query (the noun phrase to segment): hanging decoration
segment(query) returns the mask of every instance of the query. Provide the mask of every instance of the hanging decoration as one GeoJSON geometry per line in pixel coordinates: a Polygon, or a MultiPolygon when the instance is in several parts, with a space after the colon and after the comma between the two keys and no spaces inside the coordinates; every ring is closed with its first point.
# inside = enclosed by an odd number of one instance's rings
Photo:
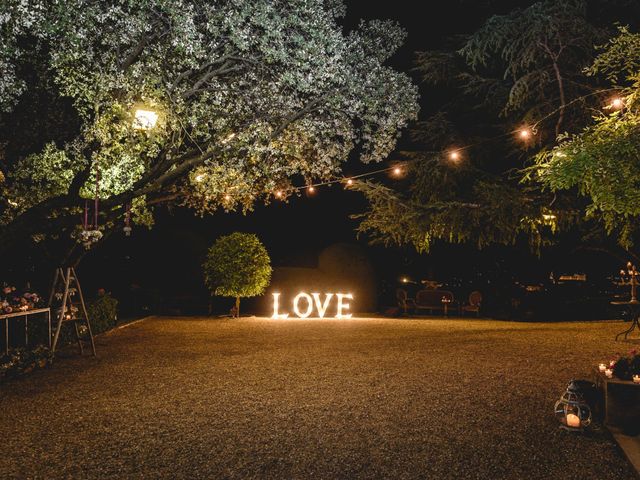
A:
{"type": "Polygon", "coordinates": [[[95,192],[93,218],[91,224],[89,221],[89,200],[85,199],[84,211],[82,228],[76,236],[72,235],[77,241],[83,245],[85,249],[90,249],[92,245],[101,240],[103,236],[102,232],[98,229],[99,205],[99,189],[100,173],[98,168],[96,165],[96,185],[95,192]]]}
{"type": "Polygon", "coordinates": [[[123,227],[123,231],[126,237],[130,236],[132,231],[132,228],[130,224],[131,216],[131,204],[132,203],[128,202],[125,205],[125,220],[124,218],[125,226],[123,227]]]}

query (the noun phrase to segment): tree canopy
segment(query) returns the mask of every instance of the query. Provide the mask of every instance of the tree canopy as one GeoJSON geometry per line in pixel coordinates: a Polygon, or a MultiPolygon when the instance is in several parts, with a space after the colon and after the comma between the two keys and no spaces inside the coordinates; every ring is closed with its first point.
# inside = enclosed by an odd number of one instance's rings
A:
{"type": "MultiPolygon", "coordinates": [[[[406,176],[392,184],[361,182],[354,187],[364,193],[371,207],[358,217],[361,221],[358,229],[376,242],[413,245],[420,251],[427,251],[434,241],[473,243],[481,248],[493,243],[511,244],[526,237],[534,250],[551,241],[555,232],[576,224],[589,229],[593,226],[583,222],[584,200],[558,188],[544,188],[544,183],[530,181],[529,163],[539,152],[552,147],[565,131],[579,131],[611,95],[605,80],[584,73],[594,62],[597,44],[606,42],[614,28],[600,21],[608,4],[575,0],[545,0],[504,15],[492,16],[473,34],[451,38],[441,50],[417,53],[415,69],[436,103],[425,118],[412,130],[413,150],[403,152],[406,176]],[[437,102],[438,95],[446,100],[437,102]]],[[[561,181],[555,172],[548,171],[552,182],[561,181]]],[[[605,59],[599,56],[594,68],[605,59]]],[[[624,67],[632,70],[632,60],[624,67]]]]}
{"type": "Polygon", "coordinates": [[[392,21],[361,22],[357,29],[344,33],[341,21],[346,9],[341,0],[258,0],[254,1],[128,0],[89,1],[7,0],[0,5],[0,124],[9,126],[22,108],[30,108],[34,118],[47,110],[41,103],[55,105],[56,125],[65,134],[53,135],[37,147],[15,146],[15,137],[1,138],[5,154],[0,160],[0,222],[3,247],[27,234],[34,238],[52,231],[59,235],[76,227],[84,198],[100,197],[102,226],[123,217],[126,205],[131,204],[134,221],[149,223],[148,206],[170,197],[203,213],[221,208],[249,210],[256,200],[268,200],[276,189],[285,191],[292,178],[325,179],[335,176],[350,153],[355,151],[363,162],[381,161],[394,149],[399,132],[417,113],[417,91],[409,77],[384,64],[404,40],[405,33],[392,21]],[[154,111],[158,117],[154,128],[135,128],[137,110],[154,111]]]}
{"type": "Polygon", "coordinates": [[[229,235],[218,238],[208,252],[206,260],[203,266],[206,286],[214,295],[232,297],[236,298],[236,314],[239,313],[240,298],[262,295],[270,283],[272,269],[268,252],[255,234],[236,232],[229,235]]]}
{"type": "Polygon", "coordinates": [[[575,189],[590,201],[586,208],[587,216],[597,218],[603,222],[608,232],[616,234],[621,244],[626,247],[631,247],[640,215],[640,107],[639,103],[640,89],[640,34],[632,33],[626,28],[621,28],[618,35],[601,48],[601,52],[587,73],[593,76],[601,76],[620,87],[619,110],[612,103],[609,109],[597,114],[591,124],[578,134],[562,136],[558,145],[539,154],[529,173],[546,188],[554,192],[575,189]]]}

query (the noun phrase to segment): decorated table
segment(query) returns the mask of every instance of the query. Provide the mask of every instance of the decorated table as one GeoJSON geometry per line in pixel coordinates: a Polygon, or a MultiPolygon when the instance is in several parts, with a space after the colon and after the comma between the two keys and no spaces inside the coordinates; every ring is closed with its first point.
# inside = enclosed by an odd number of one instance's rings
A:
{"type": "Polygon", "coordinates": [[[9,349],[9,320],[24,317],[25,339],[25,344],[28,344],[28,317],[33,315],[46,314],[48,326],[48,336],[49,346],[51,346],[51,317],[50,308],[34,308],[30,309],[20,310],[7,313],[0,313],[0,321],[4,320],[5,324],[5,353],[8,353],[9,349]]]}

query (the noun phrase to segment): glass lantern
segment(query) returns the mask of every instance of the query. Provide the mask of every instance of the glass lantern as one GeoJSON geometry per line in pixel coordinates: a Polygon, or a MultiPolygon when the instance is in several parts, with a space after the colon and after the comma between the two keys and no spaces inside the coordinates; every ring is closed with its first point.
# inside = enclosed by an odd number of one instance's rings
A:
{"type": "Polygon", "coordinates": [[[591,408],[585,399],[585,391],[595,389],[595,385],[587,381],[572,380],[568,385],[566,390],[561,397],[556,403],[554,408],[555,414],[561,424],[561,427],[569,431],[582,431],[591,424],[592,416],[591,408]]]}

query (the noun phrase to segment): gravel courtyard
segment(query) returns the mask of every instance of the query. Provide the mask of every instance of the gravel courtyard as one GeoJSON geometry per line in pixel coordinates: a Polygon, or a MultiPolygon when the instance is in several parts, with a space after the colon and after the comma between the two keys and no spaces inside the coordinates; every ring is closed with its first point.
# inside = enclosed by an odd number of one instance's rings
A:
{"type": "Polygon", "coordinates": [[[262,319],[224,320],[197,318],[151,318],[98,338],[98,359],[70,357],[58,360],[53,368],[0,386],[0,478],[204,478],[266,478],[593,479],[633,479],[635,474],[608,435],[574,436],[560,430],[552,413],[553,405],[571,378],[587,378],[592,365],[634,345],[613,342],[614,334],[622,329],[621,322],[534,324],[474,320],[400,319],[277,321],[262,319]]]}

